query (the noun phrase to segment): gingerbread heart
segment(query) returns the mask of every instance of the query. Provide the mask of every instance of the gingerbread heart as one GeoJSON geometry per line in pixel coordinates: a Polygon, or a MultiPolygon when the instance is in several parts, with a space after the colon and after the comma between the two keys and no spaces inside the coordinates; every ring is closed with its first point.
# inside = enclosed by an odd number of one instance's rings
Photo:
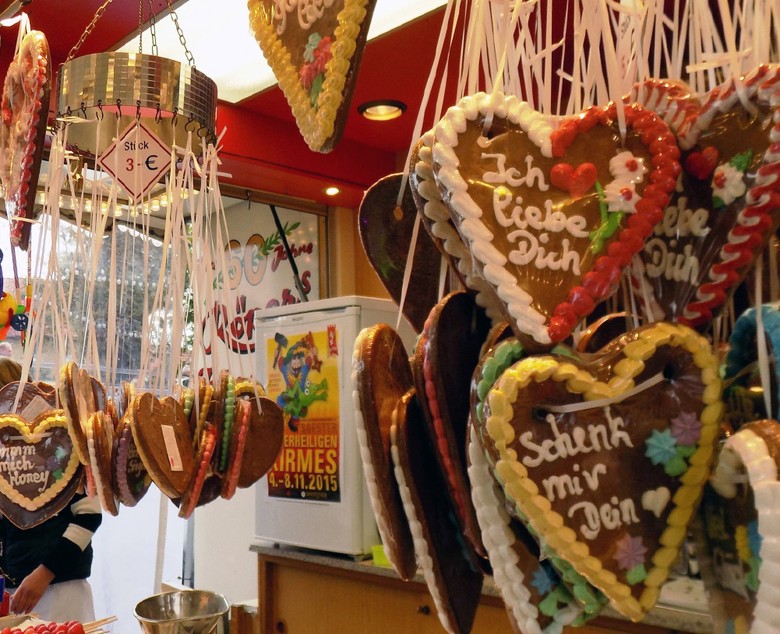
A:
{"type": "Polygon", "coordinates": [[[244,455],[238,470],[237,485],[240,489],[250,487],[270,470],[282,449],[284,437],[284,415],[280,407],[274,402],[267,398],[243,391],[239,385],[237,401],[247,401],[250,409],[250,415],[244,450],[244,455]]]}
{"type": "Polygon", "coordinates": [[[333,0],[315,6],[301,0],[249,0],[250,22],[256,38],[291,108],[299,129],[311,150],[327,152],[333,149],[342,134],[354,89],[371,18],[377,0],[333,0]]]}
{"type": "MultiPolygon", "coordinates": [[[[148,490],[151,480],[135,445],[129,420],[125,414],[116,432],[113,456],[114,478],[117,497],[124,506],[133,507],[141,500],[148,490]]],[[[125,411],[130,411],[127,406],[125,411]]]]}
{"type": "Polygon", "coordinates": [[[698,529],[699,543],[698,557],[709,600],[715,632],[773,631],[780,617],[776,599],[779,590],[774,549],[780,538],[780,525],[775,519],[780,486],[778,471],[780,467],[780,423],[772,419],[750,422],[725,441],[703,498],[700,511],[701,525],[698,529]]]}
{"type": "Polygon", "coordinates": [[[660,117],[635,104],[624,108],[626,136],[621,143],[616,107],[592,108],[577,117],[553,118],[540,115],[528,104],[510,96],[479,94],[463,98],[434,128],[435,142],[433,152],[435,178],[459,231],[484,276],[494,290],[518,336],[530,336],[537,345],[549,346],[566,338],[579,321],[615,290],[622,272],[661,218],[680,169],[674,137],[660,117]],[[575,198],[567,188],[556,187],[550,175],[564,163],[597,176],[591,191],[581,193],[578,181],[575,198]]]}
{"type": "Polygon", "coordinates": [[[412,535],[405,514],[397,481],[394,475],[391,454],[391,436],[392,416],[398,402],[413,386],[412,374],[407,355],[400,337],[388,324],[379,324],[359,332],[353,351],[352,392],[356,425],[364,473],[373,510],[386,555],[399,576],[405,580],[411,579],[416,571],[415,553],[412,535]]]}
{"type": "Polygon", "coordinates": [[[129,419],[136,448],[152,480],[165,495],[172,499],[181,497],[187,489],[195,466],[192,436],[187,419],[181,406],[177,401],[169,397],[159,400],[149,392],[135,396],[131,404],[129,419]]]}
{"type": "Polygon", "coordinates": [[[629,332],[595,355],[579,358],[551,355],[525,358],[503,373],[488,394],[481,436],[491,465],[505,493],[550,552],[563,559],[609,599],[614,608],[629,619],[638,620],[656,603],[660,588],[676,558],[707,477],[723,409],[716,360],[707,341],[685,326],[661,322],[629,332]],[[646,509],[642,504],[645,492],[668,488],[670,501],[657,516],[657,508],[646,509]]]}
{"type": "Polygon", "coordinates": [[[24,529],[39,524],[60,511],[67,505],[81,482],[79,461],[74,452],[66,421],[61,410],[46,410],[29,423],[16,414],[0,414],[0,511],[17,526],[24,529]]]}
{"type": "Polygon", "coordinates": [[[85,429],[91,470],[94,478],[96,492],[102,508],[107,512],[114,516],[118,515],[118,508],[112,460],[114,443],[114,430],[112,417],[104,412],[95,412],[87,418],[85,429]]]}
{"type": "Polygon", "coordinates": [[[0,125],[0,179],[4,192],[5,209],[10,221],[10,238],[12,244],[27,250],[31,226],[30,221],[35,218],[35,194],[43,154],[51,85],[51,67],[47,39],[41,31],[31,31],[23,37],[16,55],[9,65],[4,81],[1,110],[3,119],[0,125]]]}
{"type": "Polygon", "coordinates": [[[652,96],[652,106],[662,116],[674,111],[676,132],[682,151],[682,177],[661,221],[656,227],[637,258],[635,274],[640,302],[650,320],[672,320],[696,327],[706,325],[718,312],[754,264],[755,258],[766,246],[770,237],[780,225],[780,156],[776,145],[780,140],[780,66],[761,66],[738,80],[745,90],[740,89],[734,77],[702,97],[704,103],[698,107],[678,85],[674,85],[665,99],[661,99],[663,84],[643,93],[652,96]]]}
{"type": "MultiPolygon", "coordinates": [[[[417,214],[417,209],[409,185],[405,187],[401,205],[396,204],[403,180],[403,174],[394,174],[382,178],[368,189],[360,205],[358,221],[361,241],[369,260],[383,285],[396,303],[400,306],[407,260],[417,214]]],[[[427,232],[423,230],[418,230],[407,290],[402,311],[417,333],[421,332],[428,314],[439,298],[440,277],[442,273],[441,257],[427,232]]]]}

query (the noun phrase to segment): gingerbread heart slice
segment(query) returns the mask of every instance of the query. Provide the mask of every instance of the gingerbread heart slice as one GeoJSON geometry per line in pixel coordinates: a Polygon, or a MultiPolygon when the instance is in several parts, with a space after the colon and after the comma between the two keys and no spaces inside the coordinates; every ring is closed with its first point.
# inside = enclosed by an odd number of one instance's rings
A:
{"type": "Polygon", "coordinates": [[[682,178],[660,222],[640,253],[636,271],[640,302],[649,318],[679,321],[695,327],[708,325],[752,267],[756,258],[780,224],[780,156],[776,145],[780,140],[780,65],[760,67],[742,78],[731,78],[702,97],[703,103],[699,108],[678,85],[670,87],[663,99],[663,86],[655,86],[646,94],[659,115],[674,118],[681,150],[682,178]]]}
{"type": "Polygon", "coordinates": [[[35,202],[36,190],[43,154],[51,87],[51,67],[48,44],[45,35],[39,31],[30,31],[23,38],[14,58],[8,67],[4,82],[1,107],[2,119],[0,126],[0,179],[4,192],[5,209],[10,221],[10,239],[12,244],[26,250],[28,246],[32,221],[35,217],[35,202]]]}
{"type": "Polygon", "coordinates": [[[65,418],[61,410],[46,410],[29,423],[16,414],[0,414],[0,510],[13,524],[23,530],[39,524],[59,512],[67,505],[81,483],[81,472],[79,460],[75,454],[65,418]]]}
{"type": "Polygon", "coordinates": [[[291,108],[299,129],[310,149],[320,152],[328,152],[334,148],[343,132],[376,0],[331,0],[315,8],[298,2],[281,3],[276,0],[249,0],[250,24],[257,40],[291,108]]]}
{"type": "Polygon", "coordinates": [[[467,634],[471,630],[481,593],[483,574],[474,567],[460,543],[460,527],[454,516],[454,508],[450,498],[441,494],[445,486],[434,449],[413,388],[399,400],[393,413],[390,431],[393,463],[404,509],[413,537],[415,551],[427,586],[435,604],[440,622],[448,634],[467,634]]]}
{"type": "Polygon", "coordinates": [[[172,499],[181,497],[187,489],[195,466],[192,437],[188,421],[180,404],[176,400],[169,397],[159,400],[151,393],[142,393],[134,398],[131,405],[130,423],[133,436],[138,452],[152,480],[165,495],[172,499]]]}
{"type": "Polygon", "coordinates": [[[114,516],[118,515],[118,507],[115,493],[114,474],[112,459],[114,442],[113,433],[113,421],[110,415],[103,412],[95,412],[87,419],[85,429],[91,469],[94,479],[96,492],[102,508],[107,512],[114,516]]]}
{"type": "Polygon", "coordinates": [[[475,512],[471,500],[466,465],[467,428],[469,408],[469,389],[474,370],[478,363],[481,347],[492,327],[485,313],[475,302],[472,295],[464,291],[457,291],[447,296],[433,308],[418,339],[414,356],[411,360],[416,390],[423,397],[417,399],[423,414],[439,467],[442,472],[446,492],[452,501],[460,529],[471,551],[473,561],[478,564],[487,557],[482,541],[475,512]]]}
{"type": "Polygon", "coordinates": [[[356,340],[353,353],[352,383],[357,432],[364,472],[374,514],[387,557],[399,576],[405,580],[411,579],[416,571],[416,566],[413,540],[403,507],[397,482],[393,473],[390,433],[393,412],[399,400],[413,385],[412,373],[403,343],[399,335],[388,325],[380,324],[361,331],[356,340]]]}
{"type": "Polygon", "coordinates": [[[704,582],[708,592],[715,631],[773,631],[780,617],[776,598],[779,588],[774,551],[780,537],[780,527],[774,519],[780,488],[778,473],[780,466],[780,423],[774,420],[762,420],[749,423],[725,441],[701,503],[698,557],[704,582]]]}
{"type": "MultiPolygon", "coordinates": [[[[367,190],[360,206],[358,219],[361,242],[370,262],[385,288],[400,307],[408,255],[417,214],[417,210],[408,182],[405,188],[401,206],[396,203],[403,179],[403,174],[392,174],[379,180],[367,190]]],[[[403,312],[417,333],[421,332],[428,314],[439,298],[440,277],[442,273],[441,257],[427,233],[423,229],[417,235],[406,297],[403,306],[403,312]]]]}
{"type": "Polygon", "coordinates": [[[550,552],[563,559],[607,596],[614,608],[631,620],[639,620],[654,604],[680,548],[707,477],[723,408],[716,360],[707,341],[685,326],[660,322],[626,334],[595,355],[579,358],[552,355],[524,358],[502,374],[487,396],[482,434],[488,458],[505,493],[550,552]],[[651,504],[648,498],[662,495],[667,504],[651,504]]]}
{"type": "Polygon", "coordinates": [[[482,93],[462,99],[434,128],[433,165],[435,178],[459,231],[477,263],[480,272],[491,285],[518,336],[530,337],[537,345],[549,346],[566,338],[581,319],[615,290],[622,273],[662,216],[680,169],[675,139],[659,116],[636,105],[625,107],[625,141],[621,141],[616,107],[592,108],[575,117],[559,119],[543,116],[515,97],[482,93]],[[578,175],[585,164],[597,175],[589,191],[557,174],[566,164],[578,175]]]}

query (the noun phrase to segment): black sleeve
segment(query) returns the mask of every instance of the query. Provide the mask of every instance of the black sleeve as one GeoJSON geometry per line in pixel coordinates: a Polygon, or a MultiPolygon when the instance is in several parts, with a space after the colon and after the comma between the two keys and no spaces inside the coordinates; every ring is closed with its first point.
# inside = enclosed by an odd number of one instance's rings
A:
{"type": "Polygon", "coordinates": [[[101,506],[97,497],[92,498],[77,494],[73,499],[68,509],[72,517],[64,532],[60,537],[53,540],[51,546],[45,554],[41,563],[57,577],[63,577],[78,564],[84,550],[89,546],[92,536],[102,522],[101,506]]]}

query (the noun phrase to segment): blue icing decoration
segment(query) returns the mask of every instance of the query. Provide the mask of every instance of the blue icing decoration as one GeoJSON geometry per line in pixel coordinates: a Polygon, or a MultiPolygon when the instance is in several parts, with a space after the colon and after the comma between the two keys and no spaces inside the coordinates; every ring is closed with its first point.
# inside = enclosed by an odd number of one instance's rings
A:
{"type": "Polygon", "coordinates": [[[748,525],[748,539],[751,552],[754,556],[760,559],[760,553],[762,541],[762,537],[758,531],[758,527],[757,520],[753,520],[748,525]]]}
{"type": "Polygon", "coordinates": [[[545,562],[542,563],[533,574],[532,585],[542,597],[552,591],[556,584],[557,580],[557,575],[552,571],[547,569],[549,565],[545,562]]]}
{"type": "Polygon", "coordinates": [[[672,435],[670,430],[666,429],[662,433],[657,430],[653,430],[651,437],[647,439],[645,454],[655,466],[661,464],[665,465],[671,460],[678,457],[676,451],[676,440],[672,435]]]}

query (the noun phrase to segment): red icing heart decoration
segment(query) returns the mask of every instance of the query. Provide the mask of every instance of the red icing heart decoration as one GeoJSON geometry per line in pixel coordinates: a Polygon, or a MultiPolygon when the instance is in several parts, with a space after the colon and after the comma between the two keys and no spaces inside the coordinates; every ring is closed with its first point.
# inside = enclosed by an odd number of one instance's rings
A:
{"type": "Polygon", "coordinates": [[[566,338],[581,319],[616,289],[622,272],[661,219],[680,170],[675,139],[659,116],[637,105],[625,106],[626,136],[622,142],[615,107],[592,108],[577,116],[562,118],[545,117],[515,97],[482,93],[462,99],[434,128],[434,174],[460,234],[470,250],[481,274],[489,283],[518,336],[529,336],[538,344],[549,346],[566,338]],[[581,193],[589,167],[576,178],[575,197],[569,192],[575,181],[565,182],[566,190],[554,186],[552,171],[563,162],[580,166],[587,160],[595,167],[596,178],[590,191],[581,193]]]}
{"type": "Polygon", "coordinates": [[[682,544],[708,475],[723,409],[716,359],[707,341],[686,326],[661,322],[629,332],[598,352],[581,358],[553,354],[522,359],[505,371],[489,391],[483,409],[482,431],[477,430],[490,465],[506,496],[552,556],[564,559],[582,576],[606,595],[615,609],[631,620],[639,620],[655,603],[682,544]]]}
{"type": "MultiPolygon", "coordinates": [[[[724,305],[733,289],[743,280],[780,223],[780,88],[780,65],[759,67],[741,79],[745,94],[738,94],[735,80],[731,79],[705,95],[701,107],[687,102],[676,84],[666,99],[652,96],[652,105],[661,117],[674,111],[676,130],[684,168],[678,188],[636,261],[635,281],[647,318],[674,320],[696,327],[706,325],[724,305]]],[[[656,84],[650,94],[663,93],[663,86],[656,84]]]]}
{"type": "Polygon", "coordinates": [[[38,31],[30,31],[22,40],[18,51],[8,68],[4,82],[2,100],[2,122],[0,126],[0,178],[4,191],[5,206],[11,225],[10,237],[13,245],[26,249],[28,245],[30,232],[30,221],[34,216],[36,187],[43,153],[51,84],[51,69],[48,44],[44,34],[38,31]]]}
{"type": "Polygon", "coordinates": [[[584,163],[580,165],[575,169],[569,163],[560,163],[553,166],[550,172],[550,180],[551,184],[561,189],[570,193],[573,198],[579,198],[586,194],[595,184],[598,177],[597,168],[591,163],[584,163]]]}
{"type": "Polygon", "coordinates": [[[716,147],[708,146],[699,151],[694,151],[687,155],[684,165],[685,171],[700,180],[705,180],[709,178],[715,170],[718,165],[720,157],[720,153],[716,147]]]}

